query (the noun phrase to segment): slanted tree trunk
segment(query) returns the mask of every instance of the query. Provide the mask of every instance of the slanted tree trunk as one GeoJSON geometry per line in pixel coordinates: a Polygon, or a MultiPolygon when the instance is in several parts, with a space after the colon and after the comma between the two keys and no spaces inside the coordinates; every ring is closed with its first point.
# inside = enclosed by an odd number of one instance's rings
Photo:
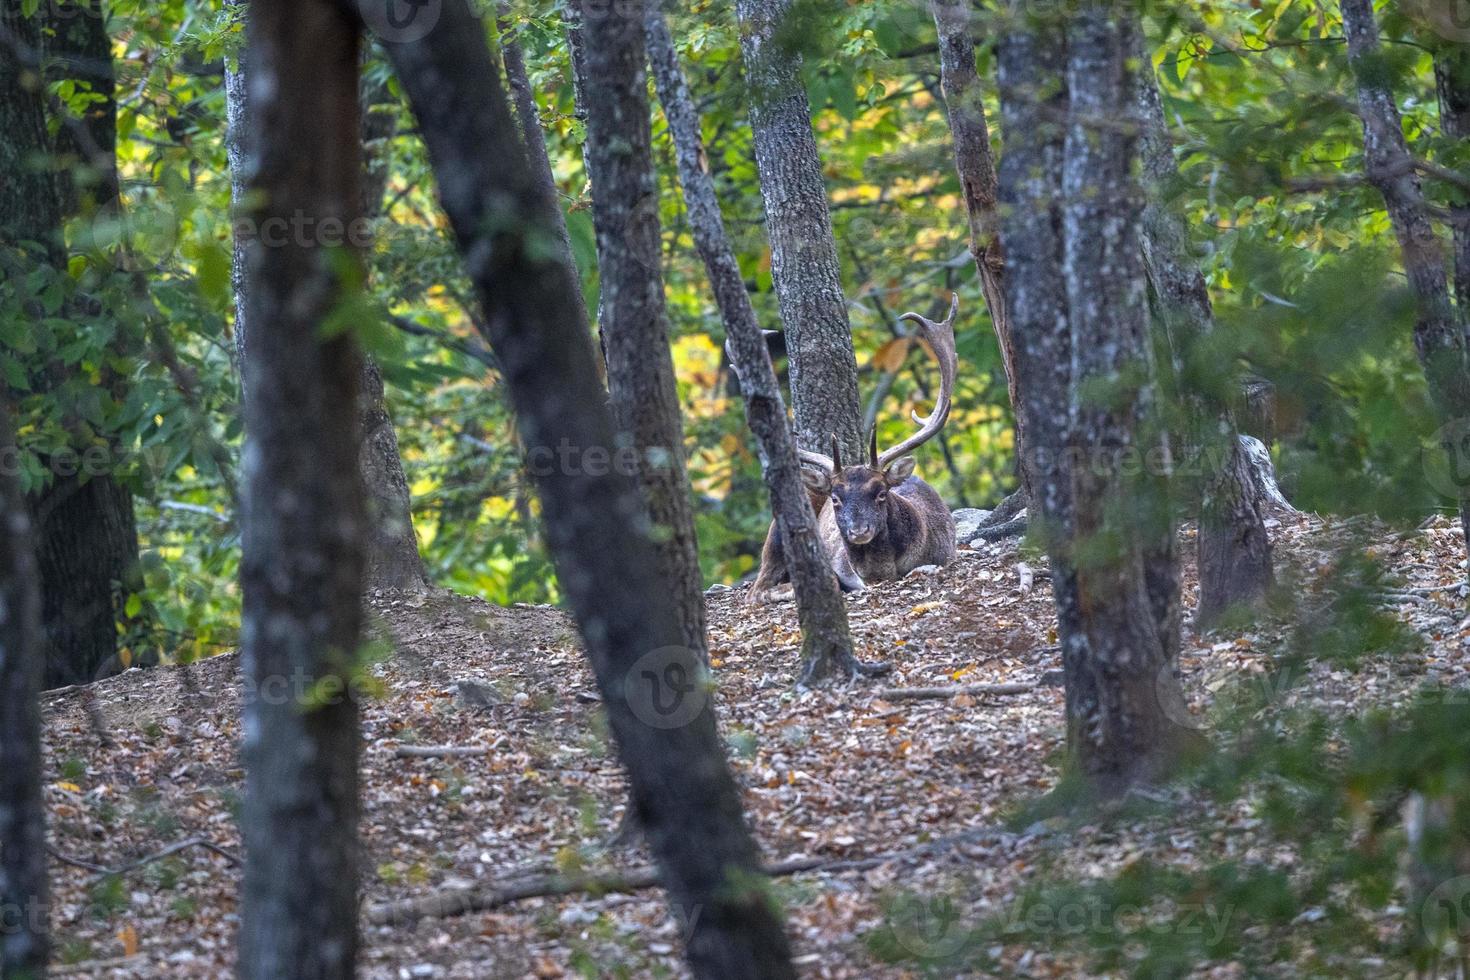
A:
{"type": "Polygon", "coordinates": [[[242,545],[245,799],[241,823],[246,852],[237,973],[250,980],[296,976],[350,979],[357,949],[358,809],[358,713],[355,659],[360,636],[365,517],[358,461],[358,388],[362,362],[350,332],[324,338],[322,324],[345,298],[352,275],[341,268],[341,237],[329,229],[351,228],[361,215],[362,148],[359,131],[358,24],[340,5],[324,0],[252,0],[246,57],[252,88],[247,125],[253,135],[248,193],[256,228],[277,220],[303,229],[280,244],[248,243],[247,319],[252,326],[245,352],[247,459],[242,545]]]}
{"type": "MultiPolygon", "coordinates": [[[[45,975],[48,949],[48,893],[45,852],[45,809],[41,786],[42,767],[39,698],[43,668],[38,580],[29,516],[14,470],[0,465],[0,908],[5,914],[0,926],[0,977],[18,980],[39,980],[45,975]]],[[[13,459],[16,451],[13,426],[7,401],[0,396],[0,459],[13,459]]],[[[0,81],[7,81],[6,56],[0,48],[0,81]]]]}
{"type": "Polygon", "coordinates": [[[737,0],[742,54],[750,102],[749,112],[771,251],[771,270],[788,344],[792,399],[799,441],[808,450],[828,453],[835,434],[845,459],[862,459],[867,446],[859,427],[861,416],[855,357],[828,202],[805,89],[800,82],[800,55],[784,47],[778,30],[791,8],[791,0],[737,0]]]}
{"type": "MultiPolygon", "coordinates": [[[[3,117],[6,149],[13,156],[0,192],[0,245],[10,250],[22,241],[42,243],[44,251],[23,256],[16,249],[7,258],[19,274],[39,261],[60,269],[66,259],[61,229],[66,206],[116,207],[115,146],[97,144],[115,133],[111,56],[105,26],[96,11],[78,10],[68,3],[25,18],[18,3],[5,3],[1,25],[13,41],[4,48],[6,71],[3,117]],[[73,121],[60,145],[84,155],[97,180],[81,186],[70,177],[61,180],[35,171],[35,160],[48,158],[57,148],[46,135],[44,104],[39,72],[43,24],[55,28],[43,45],[56,71],[85,70],[84,79],[100,97],[85,120],[73,121]]],[[[51,687],[92,681],[117,652],[117,628],[127,593],[138,586],[138,542],[131,495],[111,470],[82,479],[74,467],[54,467],[48,484],[28,496],[35,530],[46,646],[45,685],[51,687]]],[[[33,370],[33,386],[41,391],[62,384],[70,368],[50,363],[33,370]]],[[[116,389],[123,380],[109,375],[103,382],[116,389]]]]}
{"type": "Polygon", "coordinates": [[[587,130],[586,154],[597,237],[602,303],[602,323],[612,415],[618,428],[631,439],[662,573],[684,634],[684,645],[707,660],[706,619],[684,448],[684,436],[668,334],[661,274],[658,190],[652,164],[641,2],[600,12],[583,26],[585,69],[591,82],[586,94],[587,130]]]}
{"type": "Polygon", "coordinates": [[[1148,473],[1130,479],[1122,463],[1133,452],[1144,458],[1162,448],[1147,377],[1148,314],[1139,230],[1141,191],[1132,174],[1137,142],[1132,127],[1115,125],[1132,116],[1132,84],[1127,63],[1132,53],[1129,11],[1089,2],[1067,19],[1067,78],[1070,108],[1062,169],[1064,273],[1072,338],[1072,445],[1080,456],[1072,474],[1078,604],[1085,657],[1065,659],[1069,742],[1079,769],[1103,795],[1116,795],[1133,782],[1161,775],[1183,740],[1176,714],[1164,708],[1183,706],[1172,662],[1179,643],[1178,577],[1166,488],[1148,473]]]}
{"type": "Polygon", "coordinates": [[[1014,345],[1005,300],[1005,259],[1000,236],[1000,216],[997,197],[998,181],[984,108],[983,93],[975,66],[975,48],[970,32],[972,8],[969,3],[956,3],[951,0],[929,0],[937,30],[941,72],[941,82],[955,154],[956,169],[968,216],[969,244],[998,343],[1016,428],[1015,449],[1018,460],[1025,452],[1024,428],[1014,364],[1014,345]]]}
{"type": "MultiPolygon", "coordinates": [[[[1203,393],[1179,390],[1184,410],[1185,450],[1202,461],[1197,552],[1200,591],[1195,622],[1204,631],[1230,609],[1255,606],[1263,600],[1274,579],[1271,546],[1264,524],[1263,480],[1257,479],[1228,405],[1203,393]]],[[[1142,57],[1141,28],[1133,28],[1140,45],[1139,69],[1135,72],[1135,103],[1139,122],[1142,171],[1147,197],[1142,216],[1142,243],[1145,267],[1174,363],[1157,365],[1160,370],[1171,371],[1192,359],[1201,341],[1213,330],[1213,310],[1206,282],[1191,251],[1189,233],[1181,216],[1172,210],[1167,197],[1178,176],[1152,64],[1142,57]]]]}
{"type": "MultiPolygon", "coordinates": [[[[412,517],[412,499],[391,417],[387,407],[382,373],[373,357],[363,357],[359,396],[360,432],[359,465],[366,497],[368,520],[364,589],[388,589],[418,592],[431,587],[419,550],[412,517]]],[[[365,219],[379,217],[389,174],[386,146],[396,132],[395,115],[380,108],[394,109],[386,85],[365,88],[362,97],[362,136],[367,164],[364,176],[362,212],[365,219]]]]}
{"type": "MultiPolygon", "coordinates": [[[[1470,420],[1470,364],[1467,360],[1467,334],[1452,305],[1443,248],[1426,212],[1421,188],[1403,133],[1397,105],[1387,82],[1371,0],[1342,0],[1341,9],[1350,62],[1357,81],[1357,98],[1363,127],[1366,176],[1383,197],[1401,252],[1401,260],[1416,301],[1414,343],[1448,442],[1458,442],[1470,420]]],[[[1470,542],[1470,484],[1458,486],[1458,503],[1463,531],[1470,542]]]]}
{"type": "Polygon", "coordinates": [[[776,527],[777,541],[792,581],[803,637],[801,683],[813,683],[828,676],[850,676],[860,667],[852,653],[846,607],[819,537],[815,515],[804,484],[779,384],[727,235],[707,165],[698,112],[692,99],[663,14],[656,4],[650,4],[645,17],[645,39],[657,91],[675,148],[681,186],[694,241],[702,259],[725,327],[726,347],[740,382],[747,420],[756,441],[776,527]]]}
{"type": "MultiPolygon", "coordinates": [[[[571,271],[545,245],[555,234],[524,155],[480,24],[465,5],[446,2],[435,29],[419,40],[387,46],[425,138],[443,203],[485,311],[485,332],[500,360],[543,507],[548,545],[592,662],[621,759],[628,770],[637,821],[659,863],[671,901],[688,925],[688,959],[696,977],[794,977],[778,915],[754,877],[760,864],[721,747],[697,658],[688,655],[669,583],[660,574],[653,545],[638,525],[646,519],[639,483],[616,466],[584,465],[595,457],[611,459],[617,447],[612,421],[601,399],[592,347],[577,325],[578,292],[571,271]],[[578,465],[557,465],[559,447],[569,447],[578,465]]],[[[629,14],[641,22],[642,7],[634,4],[629,14]]]]}

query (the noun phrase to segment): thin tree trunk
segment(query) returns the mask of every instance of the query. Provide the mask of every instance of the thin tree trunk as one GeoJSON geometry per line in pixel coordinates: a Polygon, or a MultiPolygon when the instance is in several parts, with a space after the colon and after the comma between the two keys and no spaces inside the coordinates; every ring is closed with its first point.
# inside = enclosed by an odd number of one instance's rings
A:
{"type": "MultiPolygon", "coordinates": [[[[413,522],[411,496],[391,416],[386,403],[383,376],[374,358],[363,357],[359,399],[359,462],[368,513],[364,588],[368,590],[387,589],[419,592],[431,586],[420,552],[413,522]]],[[[364,89],[362,96],[362,133],[366,162],[363,185],[362,214],[366,220],[380,216],[391,164],[385,149],[396,131],[394,112],[377,111],[377,106],[396,110],[385,84],[364,89]]]]}
{"type": "Polygon", "coordinates": [[[771,250],[771,272],[788,341],[792,399],[799,441],[808,450],[829,453],[833,434],[838,438],[844,459],[862,459],[867,446],[859,428],[861,416],[856,362],[824,181],[806,93],[800,81],[800,55],[783,47],[777,30],[791,9],[791,0],[736,0],[741,32],[741,46],[750,103],[749,112],[771,250]]]}
{"type": "Polygon", "coordinates": [[[242,979],[269,980],[282,977],[351,978],[357,949],[358,809],[358,711],[354,668],[360,634],[365,517],[358,461],[358,389],[362,362],[350,332],[324,338],[322,324],[344,299],[353,275],[341,269],[339,230],[361,219],[362,144],[359,136],[359,26],[342,7],[327,0],[253,0],[246,57],[252,97],[247,124],[253,135],[248,192],[255,227],[282,220],[303,230],[279,244],[254,239],[248,244],[250,337],[246,350],[247,481],[242,539],[245,802],[241,821],[247,859],[243,882],[238,971],[242,979]]]}
{"type": "MultiPolygon", "coordinates": [[[[1261,484],[1254,476],[1230,408],[1206,395],[1183,391],[1176,382],[1186,415],[1187,450],[1203,462],[1197,542],[1197,559],[1200,588],[1195,627],[1205,630],[1228,610],[1260,604],[1274,581],[1271,546],[1264,524],[1261,484]]],[[[1174,362],[1159,369],[1177,371],[1213,330],[1213,310],[1206,282],[1191,251],[1189,232],[1182,218],[1170,206],[1166,196],[1178,177],[1156,79],[1140,48],[1135,84],[1135,103],[1139,118],[1142,171],[1147,198],[1142,215],[1142,243],[1145,266],[1174,362]]],[[[1134,28],[1135,37],[1141,42],[1141,29],[1134,28]]]]}
{"type": "Polygon", "coordinates": [[[420,122],[445,208],[485,310],[485,331],[501,362],[540,492],[548,544],[592,662],[621,758],[628,769],[636,816],[662,871],[671,900],[689,927],[689,963],[697,977],[793,977],[780,920],[762,889],[751,884],[759,861],[699,678],[702,665],[683,648],[683,634],[651,542],[635,528],[644,509],[638,483],[615,466],[585,466],[594,456],[611,459],[616,447],[613,424],[601,399],[592,347],[579,329],[575,305],[581,301],[570,270],[543,246],[554,236],[533,175],[519,147],[513,123],[481,26],[464,3],[445,2],[436,29],[420,40],[388,46],[390,55],[420,122]]]}
{"type": "MultiPolygon", "coordinates": [[[[246,189],[245,164],[250,151],[251,135],[248,128],[249,98],[244,70],[244,56],[242,51],[238,61],[233,64],[226,58],[224,74],[226,125],[225,145],[230,178],[230,205],[232,220],[237,222],[245,217],[246,189]]],[[[240,400],[243,405],[246,388],[244,372],[244,352],[247,346],[248,322],[249,269],[246,261],[247,237],[237,226],[232,235],[231,287],[234,306],[233,345],[231,352],[240,389],[240,400]]],[[[249,0],[224,0],[225,5],[235,18],[248,25],[249,0]]]]}
{"type": "Polygon", "coordinates": [[[975,66],[975,45],[970,33],[972,7],[968,2],[956,4],[950,0],[929,0],[937,30],[941,72],[941,82],[955,154],[956,168],[968,216],[969,244],[1000,351],[1016,427],[1015,452],[1019,460],[1025,452],[1024,426],[1014,363],[1014,345],[1005,300],[1005,259],[1001,241],[997,173],[984,110],[983,93],[975,66]]]}
{"type": "MultiPolygon", "coordinates": [[[[1464,141],[1470,139],[1470,46],[1447,44],[1434,55],[1441,129],[1444,135],[1464,141]]],[[[1470,202],[1451,206],[1458,220],[1453,227],[1454,256],[1454,288],[1463,330],[1470,331],[1470,202]]]]}
{"type": "Polygon", "coordinates": [[[646,43],[657,90],[675,147],[679,176],[694,241],[703,261],[725,327],[726,347],[739,379],[748,423],[756,440],[775,523],[776,541],[793,585],[803,635],[802,684],[830,676],[851,676],[858,666],[852,652],[845,605],[819,536],[814,511],[803,481],[782,395],[762,334],[729,242],[705,155],[698,112],[691,97],[661,9],[651,3],[645,17],[646,43]]]}
{"type": "MultiPolygon", "coordinates": [[[[1372,0],[1342,0],[1341,9],[1350,62],[1357,80],[1357,98],[1363,127],[1365,168],[1368,179],[1382,195],[1401,250],[1402,263],[1416,300],[1414,343],[1448,443],[1457,443],[1470,421],[1470,368],[1465,327],[1457,319],[1452,304],[1443,248],[1425,210],[1422,192],[1403,133],[1398,108],[1386,80],[1372,0]]],[[[1462,532],[1470,542],[1470,484],[1457,487],[1462,532]]],[[[1459,447],[1447,444],[1446,451],[1455,452],[1459,447]]]]}
{"type": "MultiPolygon", "coordinates": [[[[37,568],[32,546],[30,521],[14,470],[0,466],[0,909],[5,913],[0,928],[0,977],[18,980],[38,980],[45,976],[48,950],[48,892],[45,850],[45,809],[41,786],[40,710],[38,700],[43,668],[37,568]]],[[[0,396],[0,459],[15,459],[14,431],[8,403],[0,396]]],[[[0,48],[0,81],[7,81],[6,56],[0,48]]]]}
{"type": "Polygon", "coordinates": [[[1067,86],[1070,108],[1062,171],[1064,272],[1072,337],[1072,444],[1081,460],[1072,473],[1076,545],[1086,557],[1075,565],[1084,659],[1065,658],[1069,743],[1080,771],[1105,795],[1118,794],[1134,781],[1151,779],[1165,770],[1183,735],[1164,707],[1183,705],[1172,663],[1178,648],[1178,577],[1167,497],[1159,479],[1128,479],[1120,464],[1133,451],[1146,458],[1160,446],[1143,433],[1153,403],[1148,383],[1140,380],[1148,355],[1148,318],[1138,219],[1142,194],[1132,175],[1137,140],[1127,127],[1100,127],[1094,120],[1120,120],[1132,115],[1130,12],[1088,3],[1070,17],[1067,32],[1067,86]]]}
{"type": "Polygon", "coordinates": [[[684,436],[669,340],[660,267],[660,231],[657,182],[653,171],[641,1],[586,19],[583,29],[585,67],[588,75],[586,159],[592,192],[597,237],[610,407],[619,430],[631,437],[661,571],[684,634],[684,646],[707,660],[706,616],[684,448],[684,436]]]}

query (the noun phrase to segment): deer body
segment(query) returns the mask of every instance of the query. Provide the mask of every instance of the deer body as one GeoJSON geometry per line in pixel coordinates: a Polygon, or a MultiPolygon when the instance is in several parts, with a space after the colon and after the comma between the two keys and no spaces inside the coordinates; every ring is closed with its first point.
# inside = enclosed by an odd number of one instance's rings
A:
{"type": "MultiPolygon", "coordinates": [[[[940,365],[940,391],[933,411],[925,419],[915,415],[921,429],[898,445],[879,454],[875,429],[870,440],[867,463],[843,467],[835,435],[832,457],[800,449],[804,478],[818,514],[818,529],[833,570],[845,592],[861,590],[867,582],[897,579],[923,565],[945,565],[956,556],[956,534],[952,515],[935,489],[914,474],[915,459],[905,454],[935,436],[948,419],[957,363],[952,325],[959,302],[955,296],[947,319],[938,323],[910,312],[901,316],[918,324],[917,335],[927,343],[940,365]]],[[[747,599],[752,602],[768,601],[787,576],[779,535],[774,522],[768,533],[760,570],[747,599]]]]}

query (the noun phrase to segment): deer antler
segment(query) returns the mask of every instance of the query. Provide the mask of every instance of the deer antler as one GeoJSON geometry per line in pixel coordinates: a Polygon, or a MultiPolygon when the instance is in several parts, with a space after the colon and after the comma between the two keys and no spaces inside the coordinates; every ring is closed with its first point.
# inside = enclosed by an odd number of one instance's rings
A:
{"type": "Polygon", "coordinates": [[[957,371],[957,357],[953,322],[958,310],[959,302],[957,293],[953,295],[949,313],[943,321],[937,323],[917,313],[909,312],[902,314],[898,319],[913,321],[917,327],[915,334],[927,343],[932,350],[940,368],[940,388],[934,408],[927,417],[920,417],[917,412],[913,413],[914,420],[920,424],[919,430],[897,445],[878,455],[877,467],[881,468],[933,438],[945,425],[950,411],[954,383],[957,371]]]}
{"type": "Polygon", "coordinates": [[[798,447],[797,452],[801,462],[819,467],[826,472],[835,474],[841,470],[839,443],[834,433],[831,438],[833,454],[831,457],[798,447]]]}

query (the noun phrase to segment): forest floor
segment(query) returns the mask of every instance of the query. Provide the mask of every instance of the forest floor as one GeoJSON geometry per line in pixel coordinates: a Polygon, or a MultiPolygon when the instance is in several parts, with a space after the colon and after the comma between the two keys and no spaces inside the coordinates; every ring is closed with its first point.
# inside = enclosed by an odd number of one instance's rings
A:
{"type": "MultiPolygon", "coordinates": [[[[795,692],[798,633],[792,604],[746,608],[738,590],[716,588],[708,595],[717,714],[751,823],[770,863],[802,857],[877,860],[777,879],[801,972],[812,977],[870,978],[920,976],[922,957],[962,952],[975,922],[1004,915],[1036,877],[1062,867],[1080,879],[1110,876],[1140,856],[1183,865],[1221,854],[1274,860],[1253,836],[1254,820],[1203,801],[1187,801],[1138,824],[1015,823],[1016,809],[1054,786],[1063,731],[1054,617],[1044,565],[1011,541],[966,552],[941,572],[878,586],[849,599],[853,630],[864,659],[891,661],[892,676],[842,689],[795,692]],[[1042,682],[1022,693],[908,701],[883,696],[885,687],[1042,682]],[[957,897],[942,909],[902,905],[913,895],[957,897]],[[900,960],[879,956],[881,934],[896,940],[900,960]]],[[[384,690],[363,709],[363,886],[365,907],[444,890],[523,882],[529,874],[642,869],[646,852],[602,848],[623,810],[623,782],[597,710],[595,688],[569,619],[553,608],[496,608],[478,600],[437,593],[372,597],[375,627],[397,651],[375,668],[384,690]],[[486,746],[483,755],[454,758],[399,757],[399,747],[486,746]]],[[[237,922],[239,766],[237,659],[229,654],[188,666],[132,671],[88,688],[50,692],[44,698],[55,936],[60,975],[180,977],[229,975],[237,922]],[[196,838],[223,850],[191,845],[118,876],[98,874],[196,838]]],[[[365,910],[360,975],[370,978],[456,977],[681,976],[681,932],[655,888],[630,893],[527,899],[473,914],[373,925],[365,910]]],[[[1424,681],[1470,686],[1470,644],[1459,614],[1460,550],[1455,525],[1438,519],[1407,535],[1375,532],[1378,554],[1415,593],[1396,609],[1426,641],[1420,654],[1347,672],[1319,663],[1293,694],[1343,714],[1404,701],[1424,681]]],[[[1248,634],[1200,637],[1187,629],[1181,670],[1193,706],[1203,713],[1222,684],[1264,672],[1286,629],[1260,626],[1248,634]]],[[[1274,527],[1279,568],[1300,575],[1306,587],[1332,563],[1331,544],[1347,530],[1303,514],[1274,527]]],[[[977,975],[1077,976],[1065,954],[1029,940],[987,944],[977,975]]],[[[1227,963],[1200,975],[1242,976],[1245,968],[1227,963]]],[[[1186,608],[1192,607],[1195,581],[1186,568],[1186,608]]]]}

